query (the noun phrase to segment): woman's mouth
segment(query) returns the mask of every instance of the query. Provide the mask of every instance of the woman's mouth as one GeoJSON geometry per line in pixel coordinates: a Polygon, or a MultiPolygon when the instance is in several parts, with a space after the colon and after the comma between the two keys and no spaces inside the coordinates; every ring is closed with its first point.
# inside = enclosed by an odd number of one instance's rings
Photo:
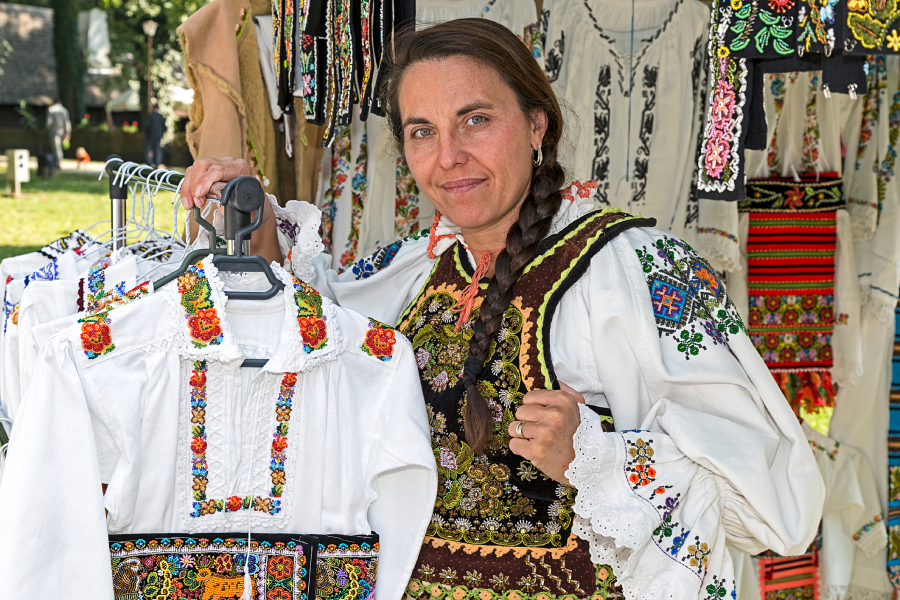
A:
{"type": "Polygon", "coordinates": [[[471,191],[486,180],[482,179],[468,178],[470,179],[461,179],[448,182],[445,183],[440,186],[445,192],[452,194],[462,194],[471,191]]]}

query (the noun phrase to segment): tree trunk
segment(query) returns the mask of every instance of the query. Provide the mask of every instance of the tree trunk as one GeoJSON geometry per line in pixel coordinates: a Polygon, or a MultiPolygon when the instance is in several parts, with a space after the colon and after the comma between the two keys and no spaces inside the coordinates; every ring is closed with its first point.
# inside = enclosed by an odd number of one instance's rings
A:
{"type": "Polygon", "coordinates": [[[73,125],[79,123],[85,111],[85,90],[84,79],[85,71],[84,58],[78,34],[78,12],[75,0],[50,0],[53,11],[53,45],[56,62],[58,89],[59,98],[70,114],[73,125]]]}

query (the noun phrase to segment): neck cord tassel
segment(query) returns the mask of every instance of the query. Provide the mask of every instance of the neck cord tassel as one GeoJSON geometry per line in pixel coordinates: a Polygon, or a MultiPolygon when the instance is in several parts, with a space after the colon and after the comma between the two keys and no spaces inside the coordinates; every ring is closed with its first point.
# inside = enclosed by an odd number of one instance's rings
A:
{"type": "Polygon", "coordinates": [[[464,291],[460,301],[449,310],[462,313],[456,324],[455,331],[459,332],[461,326],[469,320],[479,288],[479,282],[487,273],[491,264],[491,256],[495,253],[502,251],[504,247],[497,250],[482,252],[473,275],[471,282],[464,291]]]}

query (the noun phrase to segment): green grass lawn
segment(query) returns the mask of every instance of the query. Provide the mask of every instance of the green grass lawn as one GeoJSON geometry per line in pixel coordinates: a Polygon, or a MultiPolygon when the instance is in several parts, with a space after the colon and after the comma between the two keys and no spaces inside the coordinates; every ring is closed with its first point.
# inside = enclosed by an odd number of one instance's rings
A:
{"type": "MultiPolygon", "coordinates": [[[[109,229],[110,210],[108,179],[97,180],[97,174],[71,171],[58,172],[52,180],[40,179],[33,170],[30,182],[22,184],[23,197],[15,198],[0,194],[0,259],[38,250],[44,245],[79,228],[84,229],[100,221],[105,221],[88,232],[97,236],[109,229]]],[[[164,192],[155,198],[155,227],[167,231],[172,230],[172,193],[164,192]]],[[[0,166],[0,180],[5,181],[5,168],[0,166]]]]}

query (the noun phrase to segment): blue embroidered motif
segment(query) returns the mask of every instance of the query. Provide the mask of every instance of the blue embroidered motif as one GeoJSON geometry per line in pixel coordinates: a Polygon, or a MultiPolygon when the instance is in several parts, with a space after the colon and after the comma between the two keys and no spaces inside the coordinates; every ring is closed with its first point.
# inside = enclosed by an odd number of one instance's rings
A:
{"type": "Polygon", "coordinates": [[[651,301],[654,309],[654,315],[658,318],[673,322],[673,327],[679,327],[683,325],[683,319],[685,312],[685,306],[688,300],[689,292],[685,289],[671,282],[661,278],[650,282],[651,301]]]}
{"type": "Polygon", "coordinates": [[[724,284],[709,263],[687,244],[680,240],[663,236],[649,248],[635,249],[648,284],[652,308],[660,337],[674,337],[679,351],[688,359],[707,349],[706,343],[727,344],[730,336],[746,330],[733,304],[726,294],[724,284]]]}
{"type": "Polygon", "coordinates": [[[25,288],[33,281],[53,281],[57,280],[59,276],[57,259],[55,258],[46,265],[35,271],[30,275],[25,278],[25,288]]]}
{"type": "Polygon", "coordinates": [[[401,247],[408,242],[417,240],[428,235],[431,230],[425,229],[402,239],[396,241],[391,244],[380,249],[374,253],[357,261],[351,268],[356,280],[367,278],[371,276],[390,265],[398,253],[401,247]]]}

